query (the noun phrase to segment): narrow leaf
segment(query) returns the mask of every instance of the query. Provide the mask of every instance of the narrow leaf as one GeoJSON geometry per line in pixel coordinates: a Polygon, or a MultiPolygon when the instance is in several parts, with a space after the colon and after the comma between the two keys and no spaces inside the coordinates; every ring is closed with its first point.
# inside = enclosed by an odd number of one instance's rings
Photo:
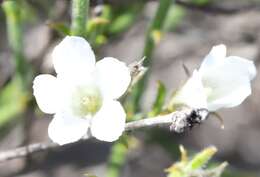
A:
{"type": "Polygon", "coordinates": [[[210,147],[209,147],[205,149],[196,155],[195,156],[189,163],[186,168],[187,171],[190,171],[199,169],[203,167],[212,157],[217,151],[216,147],[212,146],[210,147]]]}
{"type": "Polygon", "coordinates": [[[164,85],[164,84],[159,81],[157,84],[157,95],[155,100],[153,104],[152,110],[149,114],[149,116],[155,116],[159,114],[162,110],[165,100],[166,96],[166,89],[164,85]]]}

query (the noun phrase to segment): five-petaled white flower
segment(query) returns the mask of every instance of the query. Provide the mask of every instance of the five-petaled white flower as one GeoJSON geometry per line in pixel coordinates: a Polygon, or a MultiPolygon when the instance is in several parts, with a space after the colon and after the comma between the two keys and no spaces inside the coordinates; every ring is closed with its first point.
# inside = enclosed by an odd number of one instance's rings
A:
{"type": "Polygon", "coordinates": [[[107,141],[113,141],[119,138],[124,130],[126,115],[124,110],[120,103],[116,100],[126,91],[131,80],[130,72],[126,64],[114,58],[107,57],[95,63],[95,56],[88,42],[84,38],[73,36],[67,36],[60,44],[56,46],[52,54],[53,62],[57,77],[47,74],[41,74],[34,79],[33,85],[34,95],[41,110],[46,113],[55,114],[53,119],[50,124],[48,130],[49,137],[55,142],[61,145],[77,141],[90,132],[95,137],[100,140],[107,141]]]}
{"type": "Polygon", "coordinates": [[[205,58],[200,67],[199,70],[194,70],[193,74],[187,81],[184,85],[175,95],[172,100],[172,103],[179,105],[185,105],[189,106],[193,108],[206,108],[210,111],[215,111],[221,108],[225,108],[234,107],[242,103],[246,97],[251,94],[251,87],[250,82],[256,75],[256,69],[254,64],[252,61],[236,56],[232,56],[226,57],[226,46],[222,44],[223,45],[214,46],[210,52],[205,58]]]}

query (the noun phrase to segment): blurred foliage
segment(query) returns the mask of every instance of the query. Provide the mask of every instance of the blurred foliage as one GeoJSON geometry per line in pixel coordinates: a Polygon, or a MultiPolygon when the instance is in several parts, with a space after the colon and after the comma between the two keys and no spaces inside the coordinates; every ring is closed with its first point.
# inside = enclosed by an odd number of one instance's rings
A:
{"type": "Polygon", "coordinates": [[[190,159],[189,160],[188,155],[186,149],[185,150],[183,146],[180,146],[181,157],[180,161],[175,163],[165,171],[168,173],[168,177],[220,177],[228,163],[224,162],[219,165],[214,165],[214,167],[209,168],[205,168],[205,166],[217,151],[218,150],[214,147],[209,147],[200,152],[196,154],[190,159]]]}
{"type": "MultiPolygon", "coordinates": [[[[169,134],[168,130],[157,128],[146,130],[149,136],[146,137],[145,145],[149,146],[154,144],[159,145],[166,151],[170,158],[174,160],[175,161],[180,156],[181,159],[185,159],[186,150],[185,149],[184,153],[182,152],[179,154],[179,139],[184,136],[180,135],[169,134]]],[[[248,172],[237,168],[233,168],[233,167],[229,165],[225,170],[222,175],[224,177],[258,177],[260,176],[256,173],[252,172],[248,172]]],[[[193,151],[192,150],[193,155],[194,153],[193,158],[188,158],[187,155],[186,156],[190,163],[192,159],[193,161],[191,164],[199,165],[199,166],[204,162],[211,160],[204,157],[209,157],[207,154],[208,154],[213,153],[211,152],[205,152],[200,155],[198,152],[197,154],[193,151]],[[198,158],[194,158],[195,154],[198,158]],[[202,154],[206,154],[206,155],[206,156],[204,155],[202,154]],[[198,161],[199,163],[195,162],[198,161]]],[[[208,164],[209,168],[213,168],[217,166],[216,162],[212,162],[208,164]]],[[[205,168],[205,167],[207,163],[203,165],[200,167],[205,168]]]]}
{"type": "Polygon", "coordinates": [[[180,6],[176,5],[171,5],[170,9],[169,10],[168,15],[165,22],[164,29],[164,30],[169,31],[174,31],[182,21],[186,14],[186,13],[185,9],[180,6]]]}
{"type": "Polygon", "coordinates": [[[32,9],[25,1],[19,0],[13,1],[4,1],[2,5],[6,16],[7,29],[9,45],[11,49],[12,53],[12,61],[15,66],[15,72],[10,81],[6,83],[0,92],[0,127],[4,127],[7,125],[24,112],[27,107],[27,105],[31,99],[31,89],[32,73],[32,69],[29,63],[25,59],[24,55],[23,34],[23,25],[28,19],[25,17],[34,12],[32,9]]]}
{"type": "Polygon", "coordinates": [[[24,53],[23,34],[23,25],[25,21],[25,16],[26,16],[31,13],[30,9],[24,1],[18,0],[14,1],[4,1],[2,5],[3,8],[5,13],[6,17],[7,28],[9,45],[12,51],[12,56],[13,62],[15,65],[15,76],[13,77],[20,77],[18,78],[24,81],[20,82],[23,86],[26,91],[28,89],[28,85],[31,85],[32,75],[32,69],[30,65],[25,59],[24,53]]]}
{"type": "Polygon", "coordinates": [[[176,159],[176,156],[177,158],[179,154],[178,143],[178,139],[175,135],[174,137],[173,134],[169,133],[169,131],[165,129],[156,128],[152,128],[152,129],[146,131],[148,136],[146,138],[145,143],[148,145],[153,144],[157,144],[161,146],[167,153],[171,159],[176,159]]]}
{"type": "Polygon", "coordinates": [[[33,6],[29,3],[27,1],[21,0],[20,3],[20,8],[19,8],[21,12],[21,19],[22,23],[33,22],[37,20],[37,18],[36,11],[33,6]]]}
{"type": "Polygon", "coordinates": [[[126,136],[122,136],[112,147],[108,163],[107,172],[107,177],[116,177],[120,176],[120,173],[126,159],[126,157],[128,150],[126,140],[127,142],[127,138],[126,136]]]}
{"type": "MultiPolygon", "coordinates": [[[[171,5],[172,1],[168,0],[160,0],[154,17],[150,23],[150,25],[146,33],[145,43],[143,51],[143,56],[147,58],[144,61],[144,66],[150,68],[152,64],[153,57],[152,56],[154,49],[158,43],[158,40],[156,40],[154,33],[156,31],[161,33],[161,31],[164,25],[165,20],[167,16],[169,9],[171,5]]],[[[131,96],[128,97],[127,101],[129,102],[127,111],[131,114],[134,114],[141,111],[141,102],[143,94],[146,88],[146,83],[147,83],[150,71],[149,72],[149,68],[145,74],[144,74],[143,78],[141,78],[135,86],[132,91],[131,96]]]]}
{"type": "Polygon", "coordinates": [[[90,41],[94,47],[97,47],[107,42],[107,39],[116,36],[121,33],[127,30],[134,23],[136,18],[141,11],[143,4],[141,3],[134,3],[126,7],[124,6],[123,6],[119,8],[114,8],[113,9],[111,5],[102,5],[101,10],[102,8],[101,13],[95,16],[87,23],[86,38],[90,40],[90,41]]]}
{"type": "Polygon", "coordinates": [[[132,136],[124,135],[120,137],[120,138],[112,147],[110,155],[108,162],[107,177],[116,177],[120,176],[121,170],[125,162],[129,150],[135,149],[139,144],[138,139],[137,139],[132,136]]]}
{"type": "Polygon", "coordinates": [[[204,6],[209,4],[214,0],[190,0],[191,2],[192,3],[200,6],[204,6]]]}
{"type": "MultiPolygon", "coordinates": [[[[99,13],[88,17],[90,18],[84,22],[85,28],[83,34],[84,37],[88,39],[88,40],[94,48],[96,48],[106,43],[108,39],[113,37],[127,30],[134,23],[136,18],[141,11],[143,7],[143,3],[134,3],[128,6],[120,6],[120,8],[114,8],[110,5],[101,5],[97,7],[101,9],[99,13]]],[[[65,22],[49,22],[49,26],[58,32],[63,36],[65,36],[73,33],[69,27],[65,22]]]]}
{"type": "Polygon", "coordinates": [[[60,22],[55,22],[57,23],[53,22],[49,22],[48,24],[50,28],[54,29],[55,30],[60,34],[63,36],[70,35],[70,31],[69,26],[64,23],[60,22]]]}
{"type": "Polygon", "coordinates": [[[23,39],[22,32],[23,34],[22,27],[22,12],[20,6],[21,8],[21,1],[5,1],[2,5],[3,8],[6,16],[7,26],[9,44],[12,50],[13,57],[16,68],[17,73],[24,74],[25,67],[23,63],[24,63],[23,46],[23,39]]]}
{"type": "Polygon", "coordinates": [[[132,25],[143,6],[142,4],[135,4],[129,7],[120,8],[115,11],[114,14],[111,19],[111,25],[108,31],[110,34],[115,35],[119,33],[123,32],[129,28],[132,25]]]}
{"type": "Polygon", "coordinates": [[[166,96],[166,89],[163,83],[159,82],[157,84],[157,94],[154,102],[152,107],[152,111],[150,112],[149,112],[148,116],[151,117],[158,115],[163,109],[164,104],[166,96]]]}
{"type": "Polygon", "coordinates": [[[11,81],[0,91],[0,129],[14,119],[18,115],[22,113],[25,109],[27,105],[28,100],[30,97],[28,92],[24,92],[24,90],[21,86],[21,80],[20,80],[16,78],[11,81]]]}

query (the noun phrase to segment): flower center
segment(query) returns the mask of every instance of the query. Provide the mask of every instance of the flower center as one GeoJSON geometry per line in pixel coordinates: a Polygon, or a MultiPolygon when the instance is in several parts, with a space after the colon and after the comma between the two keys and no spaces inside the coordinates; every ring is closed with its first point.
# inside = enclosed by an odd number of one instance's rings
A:
{"type": "Polygon", "coordinates": [[[84,118],[90,116],[94,116],[100,109],[102,105],[103,100],[102,97],[100,90],[95,86],[86,86],[82,87],[77,87],[73,93],[72,98],[72,109],[75,114],[79,116],[84,118]]]}
{"type": "Polygon", "coordinates": [[[206,95],[207,99],[208,102],[214,100],[215,94],[214,95],[215,90],[215,86],[216,88],[214,81],[211,81],[213,80],[207,78],[203,78],[202,81],[204,87],[204,91],[206,95]]]}
{"type": "Polygon", "coordinates": [[[212,94],[213,91],[212,88],[208,87],[204,87],[204,91],[208,99],[209,98],[210,98],[212,94]]]}

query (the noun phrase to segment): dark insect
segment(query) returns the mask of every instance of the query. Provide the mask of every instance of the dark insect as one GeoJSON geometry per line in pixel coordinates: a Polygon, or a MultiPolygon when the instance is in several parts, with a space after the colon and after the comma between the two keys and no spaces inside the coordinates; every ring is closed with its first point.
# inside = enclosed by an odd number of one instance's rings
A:
{"type": "Polygon", "coordinates": [[[192,128],[197,124],[199,124],[203,121],[207,119],[209,116],[209,111],[207,109],[203,108],[199,109],[193,109],[190,114],[187,118],[188,127],[191,129],[192,128]]]}
{"type": "Polygon", "coordinates": [[[170,130],[175,132],[180,133],[184,132],[185,130],[193,128],[195,125],[200,124],[209,117],[210,112],[206,109],[205,108],[197,109],[186,108],[181,111],[176,112],[176,114],[173,114],[173,121],[170,127],[170,130]]]}

